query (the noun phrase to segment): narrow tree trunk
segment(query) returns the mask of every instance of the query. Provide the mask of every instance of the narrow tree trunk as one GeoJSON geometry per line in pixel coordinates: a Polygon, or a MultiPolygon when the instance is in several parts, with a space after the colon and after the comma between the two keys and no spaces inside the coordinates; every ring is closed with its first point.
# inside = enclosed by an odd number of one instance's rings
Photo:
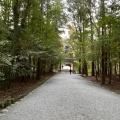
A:
{"type": "Polygon", "coordinates": [[[117,64],[115,62],[114,73],[117,74],[117,64]]]}
{"type": "MultiPolygon", "coordinates": [[[[93,27],[92,16],[92,12],[90,11],[90,21],[91,25],[90,23],[91,31],[91,42],[92,46],[91,44],[91,50],[94,50],[93,41],[93,27]]],[[[92,56],[91,68],[92,66],[91,76],[95,76],[95,69],[94,60],[94,56],[92,56]]],[[[90,0],[90,10],[93,9],[91,7],[92,1],[90,0]]]]}
{"type": "Polygon", "coordinates": [[[85,59],[84,63],[84,67],[85,75],[88,76],[88,72],[87,63],[85,59]]]}
{"type": "Polygon", "coordinates": [[[107,84],[111,84],[112,76],[112,65],[110,61],[109,66],[109,83],[107,84]]]}
{"type": "Polygon", "coordinates": [[[99,77],[101,72],[100,67],[100,63],[98,58],[97,63],[97,70],[96,70],[98,74],[99,77]]]}
{"type": "Polygon", "coordinates": [[[36,73],[36,79],[39,80],[40,78],[40,58],[39,56],[37,60],[36,73]]]}
{"type": "Polygon", "coordinates": [[[14,28],[14,38],[12,42],[12,46],[10,47],[12,47],[12,51],[13,55],[20,54],[18,53],[19,51],[19,10],[18,12],[19,8],[19,1],[17,0],[15,0],[15,3],[13,7],[13,14],[14,28]]]}
{"type": "Polygon", "coordinates": [[[119,53],[119,83],[120,81],[120,51],[119,53]]]}
{"type": "Polygon", "coordinates": [[[120,81],[120,61],[119,63],[119,83],[120,81]]]}
{"type": "Polygon", "coordinates": [[[49,73],[51,74],[53,71],[53,63],[51,63],[50,66],[49,73]]]}
{"type": "MultiPolygon", "coordinates": [[[[104,85],[105,83],[105,67],[106,69],[105,64],[106,60],[105,59],[106,55],[104,54],[106,54],[105,49],[105,43],[103,38],[102,43],[102,47],[101,45],[102,49],[102,62],[101,60],[102,66],[102,78],[101,85],[104,85]]],[[[101,0],[101,16],[104,21],[105,13],[105,1],[103,0],[101,0]]],[[[104,22],[102,25],[102,36],[104,37],[106,34],[106,30],[104,22]]]]}
{"type": "Polygon", "coordinates": [[[108,73],[108,63],[106,62],[108,62],[107,58],[108,60],[107,55],[109,53],[105,52],[105,74],[107,77],[108,73]]]}
{"type": "MultiPolygon", "coordinates": [[[[32,65],[31,63],[32,63],[31,55],[29,55],[29,60],[30,70],[32,65]]],[[[30,78],[31,77],[31,73],[29,74],[27,74],[27,78],[30,78]]]]}
{"type": "Polygon", "coordinates": [[[101,85],[104,85],[105,83],[105,56],[104,47],[102,45],[102,78],[101,85]]]}
{"type": "Polygon", "coordinates": [[[81,59],[79,59],[79,74],[83,73],[80,71],[82,71],[81,68],[81,59]]]}
{"type": "Polygon", "coordinates": [[[32,59],[33,65],[33,72],[32,77],[34,80],[35,76],[35,68],[36,62],[35,61],[35,57],[33,55],[33,61],[32,59]]]}
{"type": "Polygon", "coordinates": [[[95,65],[93,60],[92,63],[92,70],[91,75],[94,76],[95,74],[95,65]]]}

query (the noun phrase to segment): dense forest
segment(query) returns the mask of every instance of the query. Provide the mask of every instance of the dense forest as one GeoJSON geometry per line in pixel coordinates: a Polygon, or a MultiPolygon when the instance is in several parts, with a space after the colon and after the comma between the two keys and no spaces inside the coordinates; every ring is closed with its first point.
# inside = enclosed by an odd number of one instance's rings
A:
{"type": "Polygon", "coordinates": [[[100,76],[102,77],[101,82],[102,85],[105,84],[107,76],[109,79],[109,83],[110,85],[113,75],[120,82],[120,4],[119,0],[68,0],[64,1],[60,0],[0,0],[0,85],[2,90],[5,90],[9,88],[13,80],[24,82],[29,78],[36,79],[40,79],[40,77],[50,73],[54,70],[59,68],[62,58],[62,44],[60,36],[61,31],[60,28],[67,26],[69,30],[70,37],[68,41],[72,48],[73,56],[79,60],[76,65],[80,74],[84,74],[87,76],[90,74],[97,77],[100,76]]]}
{"type": "Polygon", "coordinates": [[[71,45],[72,51],[72,55],[79,60],[79,64],[78,62],[77,65],[80,74],[85,74],[86,76],[90,75],[95,76],[97,80],[99,75],[102,79],[101,78],[101,83],[102,85],[106,84],[106,82],[111,85],[111,80],[113,79],[116,81],[120,82],[120,1],[118,0],[79,0],[81,1],[75,0],[67,0],[67,7],[69,18],[67,18],[71,21],[68,25],[69,30],[70,34],[70,38],[67,42],[71,45]]]}
{"type": "Polygon", "coordinates": [[[63,11],[63,4],[61,1],[57,0],[4,0],[0,0],[0,78],[1,90],[5,90],[9,88],[13,80],[16,80],[22,82],[26,82],[26,78],[39,79],[41,75],[42,76],[43,76],[50,73],[55,69],[57,69],[61,60],[61,42],[59,34],[63,31],[58,30],[61,27],[66,23],[65,13],[63,11]]]}

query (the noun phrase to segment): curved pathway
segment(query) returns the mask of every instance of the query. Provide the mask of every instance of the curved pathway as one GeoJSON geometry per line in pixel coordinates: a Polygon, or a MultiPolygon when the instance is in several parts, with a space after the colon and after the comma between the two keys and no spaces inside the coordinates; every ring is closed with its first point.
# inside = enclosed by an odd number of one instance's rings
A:
{"type": "Polygon", "coordinates": [[[0,114],[0,120],[120,120],[120,95],[118,95],[100,86],[88,81],[81,77],[77,74],[71,74],[63,72],[61,73],[56,75],[50,79],[41,86],[36,89],[29,94],[20,101],[3,110],[4,112],[0,114]]]}

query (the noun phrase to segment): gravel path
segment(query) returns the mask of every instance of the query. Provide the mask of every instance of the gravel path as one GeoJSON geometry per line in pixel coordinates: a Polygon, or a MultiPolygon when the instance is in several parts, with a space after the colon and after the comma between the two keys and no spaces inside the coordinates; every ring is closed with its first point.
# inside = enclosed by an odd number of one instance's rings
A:
{"type": "Polygon", "coordinates": [[[0,114],[0,120],[120,120],[120,95],[118,95],[100,86],[88,81],[76,74],[71,74],[63,72],[63,73],[58,74],[53,77],[46,82],[41,86],[36,89],[25,97],[21,101],[17,102],[6,109],[4,109],[2,114],[0,114]]]}

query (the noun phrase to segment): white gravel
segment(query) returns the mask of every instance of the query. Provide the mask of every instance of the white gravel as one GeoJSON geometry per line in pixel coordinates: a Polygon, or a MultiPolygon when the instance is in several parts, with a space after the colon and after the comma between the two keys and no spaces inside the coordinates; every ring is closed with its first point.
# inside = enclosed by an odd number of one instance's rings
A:
{"type": "Polygon", "coordinates": [[[20,101],[8,108],[3,110],[3,113],[0,114],[0,120],[120,120],[120,95],[119,95],[108,90],[100,86],[88,81],[76,74],[63,73],[65,72],[58,74],[53,77],[46,82],[28,95],[20,101]]]}

